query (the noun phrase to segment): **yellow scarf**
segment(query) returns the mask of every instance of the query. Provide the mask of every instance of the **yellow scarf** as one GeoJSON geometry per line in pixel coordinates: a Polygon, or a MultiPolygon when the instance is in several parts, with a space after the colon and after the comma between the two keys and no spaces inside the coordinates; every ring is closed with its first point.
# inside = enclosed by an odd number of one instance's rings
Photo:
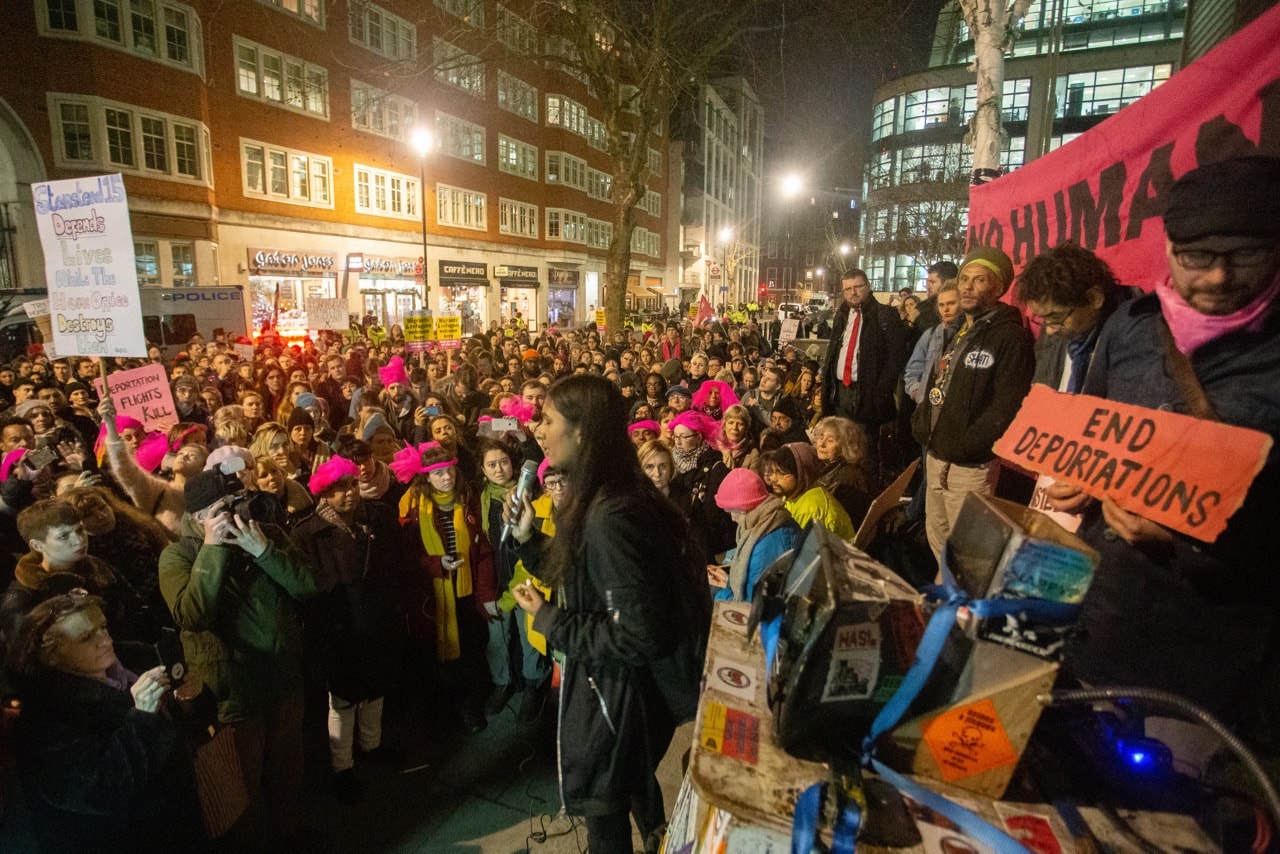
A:
{"type": "MultiPolygon", "coordinates": [[[[470,533],[466,523],[464,505],[455,499],[453,511],[456,543],[460,562],[454,572],[452,583],[445,577],[433,578],[433,584],[437,633],[437,659],[442,662],[456,660],[461,656],[459,628],[457,618],[457,599],[471,596],[473,592],[471,567],[469,561],[470,533]]],[[[400,512],[402,518],[408,518],[417,503],[420,534],[427,555],[442,558],[446,553],[443,541],[435,526],[434,515],[435,504],[429,496],[418,496],[412,489],[401,499],[400,512]]]]}

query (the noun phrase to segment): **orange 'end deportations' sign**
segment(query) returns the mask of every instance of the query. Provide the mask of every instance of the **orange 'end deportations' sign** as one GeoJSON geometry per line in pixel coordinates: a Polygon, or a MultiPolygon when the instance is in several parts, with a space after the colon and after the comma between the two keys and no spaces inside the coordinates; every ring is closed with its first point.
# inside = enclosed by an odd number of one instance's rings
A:
{"type": "Polygon", "coordinates": [[[1122,508],[1174,530],[1211,543],[1225,530],[1228,519],[1241,505],[1254,478],[1262,468],[1272,445],[1272,438],[1263,432],[1083,395],[1062,394],[1040,384],[1034,385],[1012,424],[992,448],[997,455],[1027,469],[1079,487],[1095,498],[1111,498],[1122,508]]]}

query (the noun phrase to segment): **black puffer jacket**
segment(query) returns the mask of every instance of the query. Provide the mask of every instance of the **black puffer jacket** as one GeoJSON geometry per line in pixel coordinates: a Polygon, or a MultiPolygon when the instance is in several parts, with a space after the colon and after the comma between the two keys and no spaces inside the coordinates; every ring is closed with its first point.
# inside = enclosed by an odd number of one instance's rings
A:
{"type": "MultiPolygon", "coordinates": [[[[559,606],[547,603],[536,614],[533,627],[547,636],[551,647],[566,655],[561,686],[559,741],[562,803],[569,813],[592,815],[630,809],[630,792],[656,768],[670,742],[677,720],[690,718],[695,709],[710,617],[710,595],[692,543],[681,533],[687,530],[673,507],[652,488],[638,487],[626,493],[599,496],[587,512],[579,557],[562,586],[559,606]]],[[[537,577],[542,538],[536,536],[520,548],[522,560],[537,577]]]]}
{"type": "MultiPolygon", "coordinates": [[[[1029,390],[1035,366],[1033,338],[1022,322],[1022,315],[1010,305],[1001,303],[977,317],[953,356],[952,376],[935,425],[933,419],[934,406],[927,397],[916,409],[912,418],[913,437],[940,460],[960,465],[981,465],[993,459],[992,446],[1010,424],[1029,390]]],[[[947,326],[943,352],[949,347],[965,319],[963,313],[947,326]]],[[[929,365],[924,388],[933,389],[938,372],[938,364],[929,365]]]]}

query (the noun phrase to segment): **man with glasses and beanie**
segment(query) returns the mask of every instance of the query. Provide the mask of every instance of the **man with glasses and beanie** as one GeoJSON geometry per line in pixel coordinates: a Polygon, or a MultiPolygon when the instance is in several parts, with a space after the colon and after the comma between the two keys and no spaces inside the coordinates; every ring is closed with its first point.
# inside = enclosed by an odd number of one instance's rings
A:
{"type": "MultiPolygon", "coordinates": [[[[1080,637],[1067,647],[1067,664],[1084,683],[1142,686],[1172,691],[1200,705],[1233,726],[1263,756],[1280,752],[1276,609],[1280,591],[1274,548],[1280,498],[1280,446],[1277,442],[1224,532],[1210,544],[1171,531],[1105,500],[1099,503],[1063,483],[1050,490],[1057,509],[1085,513],[1080,533],[1102,556],[1082,608],[1080,637]]],[[[1115,401],[1172,411],[1261,431],[1280,439],[1280,259],[1280,157],[1247,157],[1209,164],[1188,172],[1165,193],[1164,227],[1168,274],[1155,283],[1155,291],[1122,307],[1103,330],[1082,392],[1115,401]]]]}
{"type": "Polygon", "coordinates": [[[869,467],[879,477],[879,434],[881,426],[894,420],[896,413],[894,393],[910,354],[906,330],[896,310],[880,303],[873,297],[867,274],[856,267],[841,274],[841,284],[844,301],[836,312],[821,378],[823,414],[845,417],[863,426],[871,438],[869,467]]]}
{"type": "Polygon", "coordinates": [[[251,813],[241,822],[244,839],[261,844],[261,811],[265,800],[270,824],[266,829],[281,846],[298,841],[303,763],[302,623],[298,603],[326,587],[279,528],[241,517],[241,485],[235,476],[213,468],[188,479],[184,487],[185,512],[177,541],[164,548],[159,561],[160,588],[181,634],[188,668],[207,685],[217,702],[219,720],[231,727],[251,802],[251,813]]]}

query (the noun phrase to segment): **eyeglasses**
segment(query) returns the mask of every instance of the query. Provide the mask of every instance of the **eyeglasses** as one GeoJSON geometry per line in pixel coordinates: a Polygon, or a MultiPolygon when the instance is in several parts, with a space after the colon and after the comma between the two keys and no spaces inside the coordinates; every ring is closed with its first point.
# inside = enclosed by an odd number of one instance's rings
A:
{"type": "Polygon", "coordinates": [[[1066,312],[1052,312],[1039,316],[1042,323],[1046,330],[1062,328],[1066,323],[1081,307],[1077,306],[1066,312]]]}
{"type": "Polygon", "coordinates": [[[1233,267],[1250,267],[1262,265],[1277,249],[1272,246],[1257,246],[1255,247],[1243,247],[1223,252],[1204,249],[1188,250],[1175,250],[1173,254],[1180,266],[1192,270],[1204,270],[1214,266],[1219,259],[1223,259],[1225,265],[1233,267]]]}
{"type": "Polygon", "coordinates": [[[691,432],[685,433],[673,433],[672,435],[674,440],[679,441],[685,441],[693,439],[698,435],[691,432]]]}
{"type": "Polygon", "coordinates": [[[544,488],[549,491],[559,492],[567,486],[565,479],[561,478],[549,478],[543,482],[544,488]]]}

